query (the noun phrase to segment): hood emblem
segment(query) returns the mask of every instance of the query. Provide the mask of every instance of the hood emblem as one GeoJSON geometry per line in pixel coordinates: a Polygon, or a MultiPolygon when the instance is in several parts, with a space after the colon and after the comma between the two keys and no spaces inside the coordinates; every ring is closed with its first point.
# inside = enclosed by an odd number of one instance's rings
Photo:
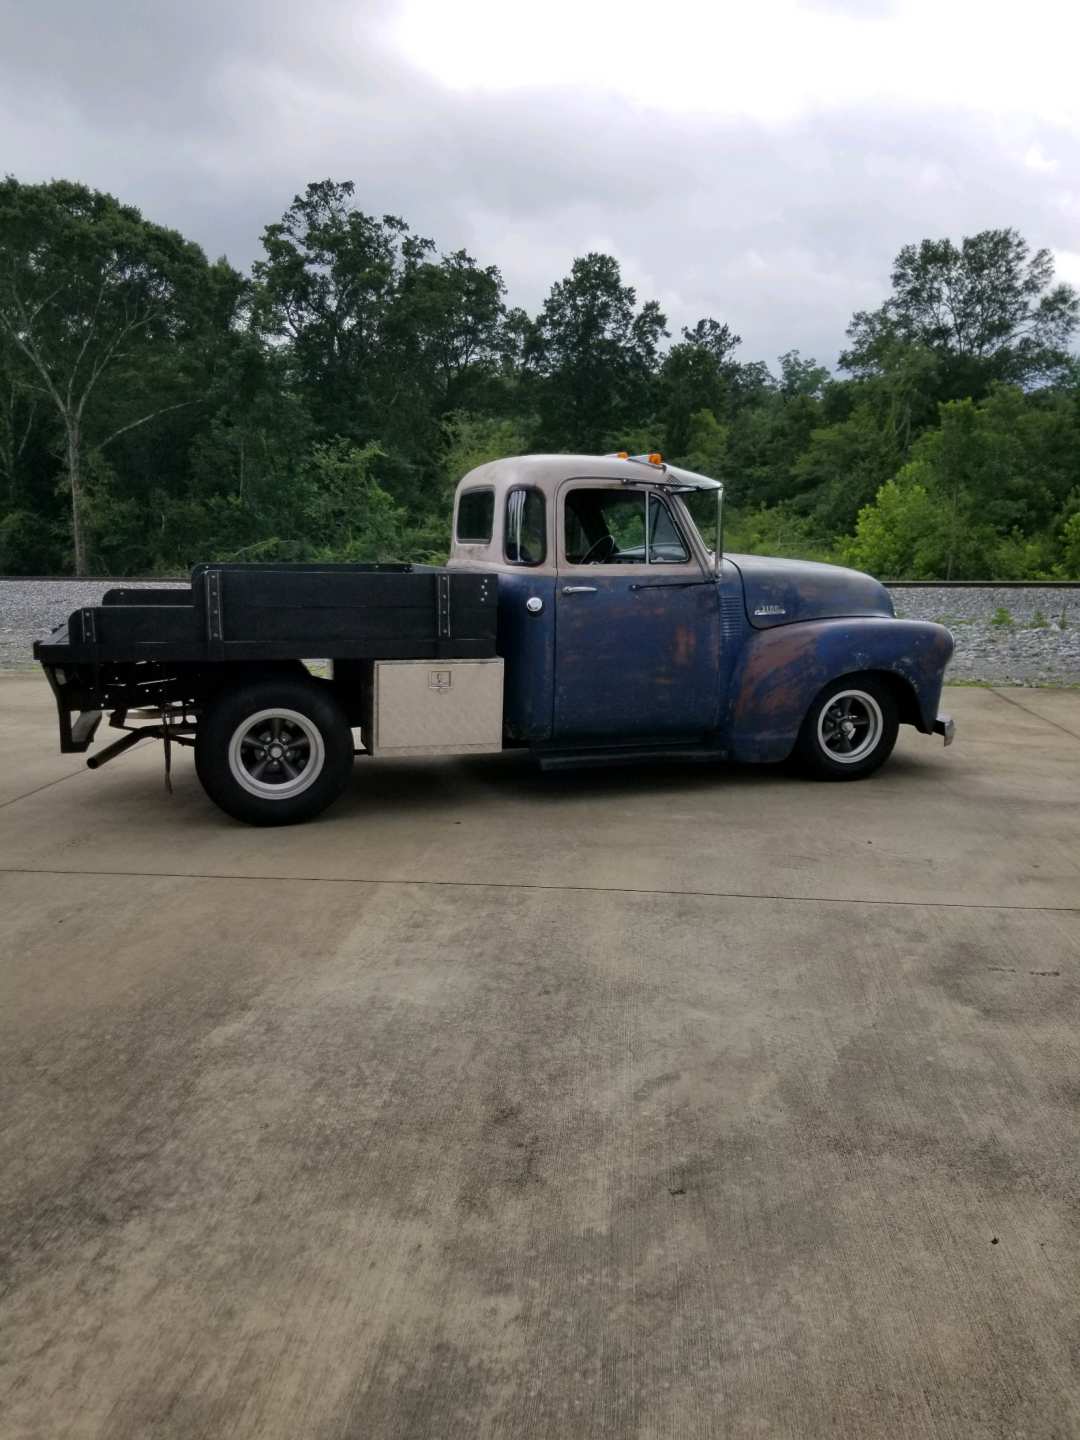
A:
{"type": "Polygon", "coordinates": [[[753,614],[757,617],[772,615],[782,615],[786,614],[786,609],[778,605],[764,605],[756,608],[753,614]]]}

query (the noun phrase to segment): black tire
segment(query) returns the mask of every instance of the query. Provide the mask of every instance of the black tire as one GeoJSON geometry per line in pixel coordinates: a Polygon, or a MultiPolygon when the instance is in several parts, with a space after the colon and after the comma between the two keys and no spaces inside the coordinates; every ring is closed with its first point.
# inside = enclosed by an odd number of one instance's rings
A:
{"type": "Polygon", "coordinates": [[[851,675],[832,682],[819,691],[805,718],[795,747],[795,756],[803,769],[817,778],[833,780],[856,780],[874,773],[889,757],[896,743],[899,721],[896,700],[888,685],[873,676],[851,675]]]}
{"type": "Polygon", "coordinates": [[[253,825],[268,826],[300,823],[321,814],[346,789],[352,772],[354,747],[349,721],[330,688],[321,681],[280,676],[266,678],[217,695],[202,718],[196,735],[195,758],[197,774],[208,796],[230,816],[253,825]]]}

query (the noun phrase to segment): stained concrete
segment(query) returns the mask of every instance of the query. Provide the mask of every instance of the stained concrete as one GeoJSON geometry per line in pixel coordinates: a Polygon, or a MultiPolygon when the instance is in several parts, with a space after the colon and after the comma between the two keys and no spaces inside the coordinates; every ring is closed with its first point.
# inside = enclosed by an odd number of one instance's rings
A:
{"type": "Polygon", "coordinates": [[[906,731],[891,766],[866,784],[827,787],[771,771],[677,768],[540,777],[514,756],[459,762],[359,762],[352,793],[317,825],[267,833],[239,827],[208,805],[182,755],[170,799],[150,746],[93,775],[56,752],[49,693],[38,679],[0,679],[0,1232],[6,1273],[0,1306],[0,1437],[142,1437],[1063,1436],[1080,1434],[1080,1030],[1080,694],[958,690],[948,695],[960,732],[951,750],[906,731]]]}

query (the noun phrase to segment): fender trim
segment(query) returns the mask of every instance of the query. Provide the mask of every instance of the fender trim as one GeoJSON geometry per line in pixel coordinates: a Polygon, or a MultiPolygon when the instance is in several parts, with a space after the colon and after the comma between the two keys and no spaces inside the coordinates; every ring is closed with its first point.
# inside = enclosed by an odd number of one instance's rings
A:
{"type": "Polygon", "coordinates": [[[934,624],[883,617],[852,617],[843,619],[801,622],[753,633],[745,643],[731,680],[728,730],[734,759],[751,762],[784,760],[791,752],[810,704],[825,685],[848,675],[882,673],[904,683],[911,691],[911,723],[924,734],[934,733],[945,669],[953,651],[953,638],[946,628],[934,624]]]}

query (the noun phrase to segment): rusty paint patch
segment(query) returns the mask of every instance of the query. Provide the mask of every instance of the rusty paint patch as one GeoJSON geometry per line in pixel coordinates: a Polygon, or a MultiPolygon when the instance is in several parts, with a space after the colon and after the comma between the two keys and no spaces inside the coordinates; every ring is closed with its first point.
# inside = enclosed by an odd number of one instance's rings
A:
{"type": "Polygon", "coordinates": [[[913,688],[922,729],[930,730],[937,712],[945,666],[952,653],[952,636],[943,627],[911,621],[869,617],[811,622],[758,631],[748,641],[732,681],[734,700],[730,740],[736,758],[748,760],[778,760],[790,753],[803,720],[816,694],[831,680],[860,671],[881,671],[899,676],[913,688]]]}
{"type": "Polygon", "coordinates": [[[697,641],[696,631],[684,625],[679,625],[675,632],[673,654],[674,663],[678,667],[686,667],[692,662],[696,653],[697,641]]]}

